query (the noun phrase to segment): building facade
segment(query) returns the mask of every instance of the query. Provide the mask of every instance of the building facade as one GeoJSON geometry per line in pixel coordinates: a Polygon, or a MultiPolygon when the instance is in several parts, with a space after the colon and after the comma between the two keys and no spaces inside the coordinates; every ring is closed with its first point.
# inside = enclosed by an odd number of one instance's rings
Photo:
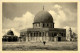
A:
{"type": "MultiPolygon", "coordinates": [[[[20,35],[20,36],[22,39],[22,41],[31,42],[41,42],[45,41],[48,42],[61,41],[66,41],[66,29],[56,28],[54,28],[54,22],[53,18],[49,12],[43,10],[43,11],[38,12],[35,16],[34,19],[33,28],[30,28],[21,30],[20,35]]],[[[26,21],[27,21],[27,20],[26,19],[26,21]]],[[[55,24],[56,24],[56,23],[55,22],[55,24]]]]}

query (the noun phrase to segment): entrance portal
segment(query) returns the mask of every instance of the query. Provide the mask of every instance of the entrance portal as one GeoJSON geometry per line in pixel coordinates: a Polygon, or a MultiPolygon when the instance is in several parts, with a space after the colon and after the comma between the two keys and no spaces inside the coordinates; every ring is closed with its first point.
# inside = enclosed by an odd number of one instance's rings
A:
{"type": "Polygon", "coordinates": [[[61,37],[58,37],[58,41],[61,41],[61,37]]]}

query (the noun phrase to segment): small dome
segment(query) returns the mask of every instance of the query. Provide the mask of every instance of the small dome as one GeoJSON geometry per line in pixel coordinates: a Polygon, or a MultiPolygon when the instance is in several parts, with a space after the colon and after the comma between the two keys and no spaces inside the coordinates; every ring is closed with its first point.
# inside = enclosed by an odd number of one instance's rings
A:
{"type": "Polygon", "coordinates": [[[14,35],[13,31],[11,30],[10,29],[7,33],[7,35],[14,35]]]}
{"type": "Polygon", "coordinates": [[[49,23],[53,23],[53,19],[50,13],[46,11],[41,11],[37,13],[34,18],[34,23],[38,22],[49,23]]]}

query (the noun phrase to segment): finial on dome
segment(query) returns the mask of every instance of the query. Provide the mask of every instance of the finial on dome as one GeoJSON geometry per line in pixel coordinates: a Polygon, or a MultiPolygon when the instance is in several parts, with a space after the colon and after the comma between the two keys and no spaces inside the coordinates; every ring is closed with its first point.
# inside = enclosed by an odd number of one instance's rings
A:
{"type": "Polygon", "coordinates": [[[43,9],[44,11],[44,7],[43,5],[43,9]]]}

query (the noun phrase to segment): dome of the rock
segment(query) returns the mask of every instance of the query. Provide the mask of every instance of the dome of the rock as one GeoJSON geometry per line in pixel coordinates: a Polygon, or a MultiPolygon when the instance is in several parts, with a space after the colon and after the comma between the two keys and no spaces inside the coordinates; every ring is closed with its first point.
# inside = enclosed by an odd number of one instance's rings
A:
{"type": "Polygon", "coordinates": [[[49,12],[45,11],[41,11],[37,13],[34,18],[34,23],[38,22],[49,23],[53,23],[53,18],[49,12]]]}

